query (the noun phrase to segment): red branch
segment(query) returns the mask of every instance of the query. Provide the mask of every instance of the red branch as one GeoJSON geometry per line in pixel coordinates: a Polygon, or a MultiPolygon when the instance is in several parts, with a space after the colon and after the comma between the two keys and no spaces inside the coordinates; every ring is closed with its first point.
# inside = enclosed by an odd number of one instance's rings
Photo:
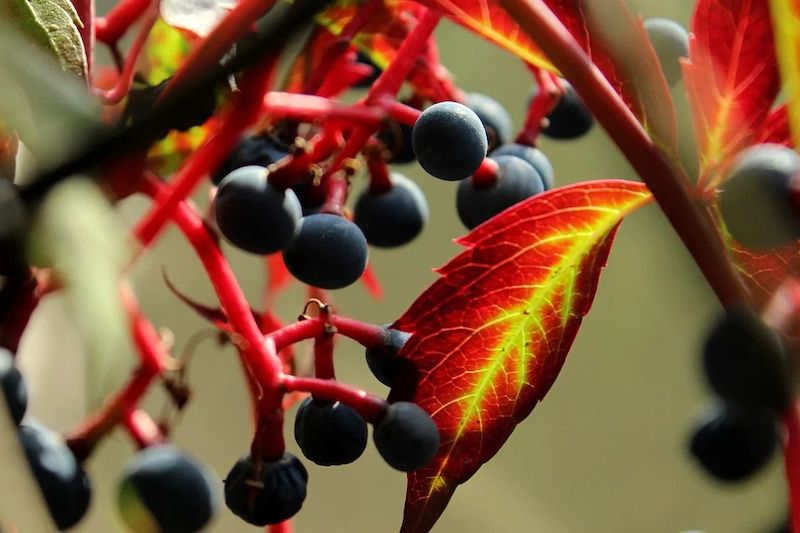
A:
{"type": "Polygon", "coordinates": [[[331,401],[338,401],[356,410],[364,420],[371,424],[376,424],[384,417],[387,407],[387,403],[384,399],[368,393],[360,389],[338,381],[314,378],[308,378],[285,375],[282,381],[286,392],[300,391],[310,393],[316,397],[324,398],[331,401]]]}
{"type": "Polygon", "coordinates": [[[112,10],[104,16],[96,19],[95,24],[95,31],[96,39],[110,46],[116,46],[117,42],[145,11],[150,4],[152,0],[120,0],[112,10]]]}

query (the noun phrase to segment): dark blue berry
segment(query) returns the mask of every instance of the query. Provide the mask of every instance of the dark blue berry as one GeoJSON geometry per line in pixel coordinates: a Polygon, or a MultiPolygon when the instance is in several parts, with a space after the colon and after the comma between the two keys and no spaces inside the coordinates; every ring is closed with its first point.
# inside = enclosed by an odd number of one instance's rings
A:
{"type": "Polygon", "coordinates": [[[690,449],[693,456],[710,475],[722,481],[729,482],[740,481],[752,475],[765,465],[774,452],[778,441],[776,424],[773,414],[766,410],[746,409],[724,404],[713,406],[711,411],[694,430],[690,444],[690,449]]]}
{"type": "Polygon", "coordinates": [[[275,462],[255,462],[249,454],[238,460],[225,479],[225,502],[231,511],[248,523],[261,527],[271,524],[278,524],[294,516],[301,508],[306,496],[306,487],[308,479],[307,471],[300,461],[292,454],[285,452],[281,459],[275,462]]]}
{"type": "Polygon", "coordinates": [[[298,409],[295,420],[294,432],[296,440],[306,458],[319,465],[326,466],[349,464],[358,459],[366,448],[368,433],[366,423],[354,409],[341,403],[314,399],[309,397],[302,402],[298,409]]]}
{"type": "Polygon", "coordinates": [[[513,124],[510,116],[504,107],[498,102],[492,98],[484,94],[478,93],[468,93],[466,102],[467,106],[475,112],[483,124],[486,132],[488,144],[488,152],[491,153],[494,149],[503,144],[510,142],[513,134],[513,124]]]}
{"type": "Polygon", "coordinates": [[[411,336],[410,334],[390,328],[389,325],[385,325],[383,338],[381,343],[378,347],[366,349],[366,360],[369,367],[374,376],[383,384],[391,387],[394,380],[401,370],[405,361],[395,358],[397,354],[411,336]]]}
{"type": "Polygon", "coordinates": [[[357,281],[365,270],[368,258],[367,242],[361,230],[355,224],[340,216],[324,213],[303,217],[293,240],[283,251],[283,259],[288,270],[299,280],[309,285],[326,289],[336,289],[345,287],[357,281]]]}
{"type": "Polygon", "coordinates": [[[456,205],[459,218],[466,227],[471,229],[519,202],[544,191],[544,185],[537,171],[525,161],[515,156],[501,155],[496,157],[492,156],[499,166],[498,174],[496,180],[487,186],[477,187],[472,177],[459,182],[456,199],[456,205]]]}
{"type": "Polygon", "coordinates": [[[428,219],[429,213],[427,202],[423,193],[416,183],[401,174],[391,173],[390,178],[392,188],[379,194],[373,194],[367,189],[359,196],[354,211],[354,221],[361,229],[369,244],[380,247],[394,247],[406,244],[415,238],[422,230],[428,219]]]}
{"type": "Polygon", "coordinates": [[[36,480],[42,492],[51,515],[59,530],[66,530],[72,527],[82,519],[90,505],[91,491],[88,477],[60,436],[48,429],[36,424],[27,424],[19,427],[19,437],[36,480]]]}
{"type": "Polygon", "coordinates": [[[440,179],[454,181],[465,179],[476,171],[486,155],[488,147],[486,132],[480,119],[470,108],[455,102],[441,102],[431,106],[422,112],[413,129],[412,142],[414,152],[421,166],[430,174],[440,179]]]}
{"type": "Polygon", "coordinates": [[[793,149],[777,144],[760,144],[745,150],[736,158],[730,177],[721,185],[720,208],[726,228],[737,242],[750,249],[768,249],[796,241],[800,236],[800,218],[790,201],[790,185],[793,177],[800,172],[800,157],[793,149]]]}
{"type": "Polygon", "coordinates": [[[135,455],[127,465],[119,486],[118,501],[121,516],[132,530],[143,533],[147,532],[142,521],[142,514],[146,515],[150,521],[155,522],[162,533],[194,533],[200,531],[211,521],[218,507],[217,494],[211,473],[172,445],[158,445],[146,449],[135,455]]]}
{"type": "Polygon", "coordinates": [[[728,401],[748,406],[772,409],[777,412],[783,411],[789,404],[791,396],[787,373],[785,368],[783,345],[777,334],[763,323],[758,317],[748,310],[742,309],[733,309],[726,312],[712,330],[704,346],[703,366],[707,380],[716,393],[728,401]]]}
{"type": "Polygon", "coordinates": [[[374,428],[373,439],[377,449],[386,462],[392,467],[398,470],[408,472],[418,469],[426,464],[436,455],[440,442],[440,436],[437,426],[426,412],[414,403],[406,402],[397,402],[389,405],[386,415],[374,428]]]}
{"type": "Polygon", "coordinates": [[[547,116],[548,122],[546,126],[540,131],[549,138],[564,140],[575,139],[587,133],[592,127],[594,120],[590,112],[571,85],[563,80],[561,82],[564,88],[564,92],[553,110],[547,116]]]}
{"type": "Polygon", "coordinates": [[[258,135],[243,139],[234,149],[212,177],[211,182],[217,185],[230,173],[239,168],[252,165],[266,167],[281,160],[289,154],[290,147],[277,138],[269,135],[258,135]]]}
{"type": "Polygon", "coordinates": [[[552,189],[554,185],[554,171],[552,165],[547,157],[542,151],[537,148],[514,143],[506,144],[499,147],[492,152],[492,157],[503,155],[509,155],[518,157],[529,163],[539,174],[546,190],[552,189]]]}
{"type": "Polygon", "coordinates": [[[0,348],[0,382],[6,403],[13,419],[18,426],[24,416],[27,406],[28,395],[26,386],[23,378],[19,371],[15,368],[13,357],[6,349],[0,348]]]}
{"type": "Polygon", "coordinates": [[[222,235],[233,245],[247,252],[258,254],[269,254],[282,249],[291,241],[300,222],[302,210],[299,201],[292,190],[281,191],[272,186],[267,179],[267,170],[263,167],[249,166],[236,169],[221,182],[214,203],[214,212],[216,221],[222,235]]]}

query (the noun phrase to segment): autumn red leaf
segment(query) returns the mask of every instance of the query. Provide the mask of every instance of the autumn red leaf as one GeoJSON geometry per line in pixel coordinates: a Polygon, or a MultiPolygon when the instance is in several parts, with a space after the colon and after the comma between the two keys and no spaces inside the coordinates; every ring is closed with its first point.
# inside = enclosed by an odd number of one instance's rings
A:
{"type": "Polygon", "coordinates": [[[684,66],[684,77],[691,106],[703,174],[707,175],[729,159],[733,154],[750,143],[766,118],[779,91],[779,79],[770,16],[769,3],[765,0],[699,0],[694,13],[691,30],[694,36],[690,38],[690,59],[684,66]]]}
{"type": "Polygon", "coordinates": [[[616,180],[604,180],[562,187],[532,198],[500,214],[457,241],[467,249],[436,272],[442,276],[420,296],[392,327],[413,334],[398,356],[409,361],[390,394],[389,401],[413,400],[430,414],[441,431],[442,443],[436,457],[426,467],[409,474],[402,533],[428,532],[443,511],[457,486],[468,479],[499,450],[512,432],[549,390],[560,370],[584,315],[589,311],[616,229],[624,216],[652,200],[649,192],[643,184],[616,180]]]}
{"type": "Polygon", "coordinates": [[[791,132],[789,126],[789,120],[786,103],[772,110],[769,114],[768,114],[755,138],[756,144],[765,143],[772,143],[781,144],[791,147],[794,145],[791,132]]]}
{"type": "Polygon", "coordinates": [[[759,309],[764,308],[781,285],[792,274],[800,274],[800,242],[796,242],[768,251],[756,251],[748,250],[734,243],[731,244],[731,250],[734,261],[751,293],[754,305],[759,309]]]}
{"type": "Polygon", "coordinates": [[[788,104],[788,116],[795,142],[800,138],[800,8],[796,0],[770,0],[772,19],[775,31],[775,37],[778,61],[788,104]]]}

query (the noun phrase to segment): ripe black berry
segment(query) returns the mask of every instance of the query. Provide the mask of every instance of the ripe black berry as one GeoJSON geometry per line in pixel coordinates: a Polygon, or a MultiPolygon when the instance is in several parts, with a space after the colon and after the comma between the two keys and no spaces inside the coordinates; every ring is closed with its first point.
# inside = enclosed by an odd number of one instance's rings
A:
{"type": "Polygon", "coordinates": [[[248,166],[235,170],[221,182],[214,203],[214,213],[217,224],[222,234],[230,243],[247,252],[258,254],[269,254],[284,248],[291,240],[300,222],[302,210],[299,201],[292,190],[280,191],[270,184],[264,167],[248,166]]]}
{"type": "Polygon", "coordinates": [[[18,426],[24,416],[27,406],[27,389],[23,378],[19,371],[14,367],[13,358],[7,350],[0,348],[0,383],[7,405],[13,419],[18,426]]]}
{"type": "Polygon", "coordinates": [[[689,55],[689,42],[688,33],[685,28],[676,22],[665,18],[653,18],[645,21],[644,25],[651,43],[659,61],[662,70],[668,83],[673,84],[681,79],[681,66],[678,59],[689,55]]]}
{"type": "Polygon", "coordinates": [[[557,105],[547,117],[548,121],[547,126],[542,128],[541,132],[550,138],[564,140],[575,139],[587,133],[592,127],[594,120],[588,109],[570,84],[563,80],[561,82],[564,87],[564,92],[557,105]]]}
{"type": "Polygon", "coordinates": [[[134,456],[125,469],[119,486],[118,503],[122,518],[133,531],[144,533],[151,531],[148,523],[155,522],[162,533],[192,533],[200,531],[210,522],[218,506],[217,495],[212,475],[202,466],[171,445],[159,445],[145,449],[134,456]]]}
{"type": "Polygon", "coordinates": [[[800,235],[800,218],[790,202],[790,184],[794,175],[800,172],[800,157],[793,149],[777,144],[760,144],[745,150],[737,157],[731,174],[721,187],[720,208],[726,227],[736,241],[749,248],[756,249],[768,249],[797,240],[800,235]]]}
{"type": "Polygon", "coordinates": [[[354,211],[354,221],[361,229],[368,243],[380,247],[394,247],[403,245],[414,239],[422,230],[428,219],[429,212],[427,202],[423,193],[416,183],[401,174],[393,173],[389,177],[393,188],[380,194],[373,194],[367,189],[359,196],[354,211]]]}
{"type": "Polygon", "coordinates": [[[488,152],[492,152],[496,148],[501,145],[510,142],[513,134],[513,127],[511,117],[503,106],[498,102],[489,96],[479,93],[468,93],[466,102],[467,106],[475,112],[483,124],[486,132],[488,144],[488,152]]]}
{"type": "Polygon", "coordinates": [[[381,345],[376,348],[366,349],[366,360],[369,367],[374,376],[383,384],[391,387],[394,379],[399,373],[405,361],[396,358],[395,356],[405,344],[411,335],[408,333],[389,328],[387,324],[384,327],[384,333],[381,345]]]}
{"type": "Polygon", "coordinates": [[[744,409],[729,405],[715,405],[710,413],[694,430],[690,444],[691,453],[711,476],[726,482],[734,482],[742,480],[753,474],[763,466],[773,454],[778,440],[775,419],[771,412],[758,409],[744,409]]]}
{"type": "Polygon", "coordinates": [[[19,427],[19,436],[32,471],[41,490],[51,515],[59,530],[69,529],[80,521],[86,512],[90,503],[91,491],[88,477],[69,449],[58,435],[50,430],[39,425],[27,424],[19,427]]]}
{"type": "Polygon", "coordinates": [[[320,401],[309,397],[302,402],[297,411],[294,429],[295,438],[305,457],[319,465],[326,466],[349,464],[358,459],[366,448],[368,433],[366,423],[354,409],[339,402],[320,401]]]}
{"type": "Polygon", "coordinates": [[[441,102],[428,107],[419,117],[413,129],[412,140],[414,152],[421,166],[430,174],[440,179],[451,181],[465,179],[476,171],[486,155],[488,147],[486,132],[480,119],[470,108],[455,102],[441,102]]]}
{"type": "Polygon", "coordinates": [[[539,174],[546,190],[552,189],[554,185],[554,171],[552,165],[546,155],[539,149],[534,147],[513,143],[503,145],[492,151],[492,157],[503,155],[509,155],[518,157],[529,163],[539,174]]]}
{"type": "Polygon", "coordinates": [[[292,454],[286,452],[279,461],[271,463],[256,463],[249,454],[238,460],[225,479],[225,498],[226,504],[232,512],[250,524],[262,527],[266,525],[280,523],[295,515],[301,508],[306,496],[306,487],[308,479],[307,471],[300,461],[292,454]]]}
{"type": "Polygon", "coordinates": [[[373,439],[380,454],[389,465],[398,470],[409,472],[420,468],[426,464],[436,455],[440,442],[440,436],[437,426],[426,412],[414,403],[406,402],[397,402],[389,405],[386,415],[374,428],[373,439]]]}
{"type": "Polygon", "coordinates": [[[791,397],[787,374],[784,363],[783,347],[780,338],[756,316],[748,310],[734,309],[727,312],[715,326],[706,341],[704,349],[703,364],[706,377],[715,392],[728,401],[751,407],[767,408],[780,412],[788,406],[791,397]]]}
{"type": "Polygon", "coordinates": [[[360,229],[355,224],[340,216],[324,213],[303,217],[293,240],[283,251],[283,258],[287,268],[297,279],[311,286],[328,289],[342,288],[355,282],[365,270],[368,257],[367,241],[360,229]]]}
{"type": "Polygon", "coordinates": [[[217,186],[230,173],[239,168],[253,165],[265,167],[282,159],[289,154],[290,147],[275,137],[267,135],[258,135],[243,139],[229,155],[225,161],[213,175],[211,181],[217,186]]]}
{"type": "Polygon", "coordinates": [[[459,183],[456,198],[456,205],[459,218],[466,227],[471,229],[488,220],[508,208],[525,199],[544,191],[544,186],[541,178],[536,170],[525,161],[515,156],[502,155],[492,158],[500,165],[496,180],[488,186],[478,188],[471,177],[459,183]]]}

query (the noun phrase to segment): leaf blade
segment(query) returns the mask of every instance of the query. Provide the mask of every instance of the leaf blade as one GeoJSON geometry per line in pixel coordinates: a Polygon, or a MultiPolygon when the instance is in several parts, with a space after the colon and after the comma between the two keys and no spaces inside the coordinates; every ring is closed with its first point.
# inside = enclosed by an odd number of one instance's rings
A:
{"type": "Polygon", "coordinates": [[[684,64],[684,77],[692,110],[701,163],[701,172],[706,173],[723,163],[733,154],[748,144],[767,116],[779,90],[778,68],[775,56],[771,21],[768,3],[762,0],[699,0],[693,18],[689,61],[684,64]]]}
{"type": "Polygon", "coordinates": [[[625,215],[652,200],[646,188],[638,183],[610,180],[564,187],[547,192],[504,212],[458,241],[468,248],[438,271],[441,276],[392,327],[413,334],[399,355],[412,363],[390,393],[390,401],[412,400],[431,414],[442,434],[442,445],[431,464],[409,475],[403,533],[428,531],[444,509],[457,485],[465,481],[499,450],[518,422],[525,418],[554,382],[582,319],[591,306],[602,266],[605,262],[617,226],[625,215]]]}
{"type": "Polygon", "coordinates": [[[800,145],[800,104],[800,7],[791,0],[770,0],[770,6],[775,37],[780,74],[787,93],[787,107],[790,130],[795,145],[800,145]]]}

